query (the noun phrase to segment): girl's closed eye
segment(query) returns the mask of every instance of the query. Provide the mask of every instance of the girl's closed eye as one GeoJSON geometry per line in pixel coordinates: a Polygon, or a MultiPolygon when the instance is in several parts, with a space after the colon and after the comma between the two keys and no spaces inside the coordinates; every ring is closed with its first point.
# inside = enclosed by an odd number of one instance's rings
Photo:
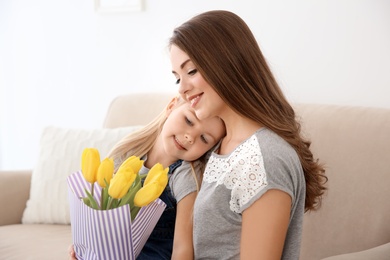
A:
{"type": "MultiPolygon", "coordinates": [[[[186,123],[190,126],[193,126],[194,125],[192,121],[186,116],[185,115],[185,119],[186,123]]],[[[201,135],[200,138],[201,139],[203,143],[207,144],[209,143],[206,137],[204,136],[206,135],[201,135]]]]}
{"type": "Polygon", "coordinates": [[[201,135],[201,139],[203,143],[204,142],[206,144],[208,144],[208,142],[207,138],[203,135],[201,135]]]}
{"type": "Polygon", "coordinates": [[[189,119],[187,118],[189,117],[185,117],[185,120],[188,125],[193,126],[193,124],[191,120],[189,119]]]}

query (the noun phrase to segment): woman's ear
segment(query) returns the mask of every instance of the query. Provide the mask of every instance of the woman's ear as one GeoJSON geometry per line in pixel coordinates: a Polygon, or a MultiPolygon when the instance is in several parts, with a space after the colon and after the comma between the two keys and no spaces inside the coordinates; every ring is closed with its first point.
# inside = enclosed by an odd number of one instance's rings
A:
{"type": "Polygon", "coordinates": [[[172,111],[176,105],[178,101],[178,97],[174,97],[169,103],[166,108],[166,116],[168,117],[169,115],[172,111]]]}

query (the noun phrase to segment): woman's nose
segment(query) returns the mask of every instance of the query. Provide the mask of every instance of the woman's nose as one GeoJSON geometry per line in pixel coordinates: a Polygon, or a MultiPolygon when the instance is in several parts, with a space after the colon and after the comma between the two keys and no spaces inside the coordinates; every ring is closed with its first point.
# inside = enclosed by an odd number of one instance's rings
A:
{"type": "Polygon", "coordinates": [[[194,140],[192,136],[189,134],[185,134],[185,138],[188,143],[193,144],[194,140]]]}
{"type": "Polygon", "coordinates": [[[178,90],[179,94],[183,96],[184,98],[187,91],[188,92],[190,88],[189,89],[189,84],[186,83],[184,79],[182,79],[179,85],[179,89],[178,90]]]}

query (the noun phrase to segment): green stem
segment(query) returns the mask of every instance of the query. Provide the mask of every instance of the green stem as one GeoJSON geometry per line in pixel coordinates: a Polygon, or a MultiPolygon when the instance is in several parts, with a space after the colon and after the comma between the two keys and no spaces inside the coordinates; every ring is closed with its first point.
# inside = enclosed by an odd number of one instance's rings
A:
{"type": "Polygon", "coordinates": [[[101,196],[100,201],[100,207],[103,211],[104,208],[103,207],[103,200],[104,188],[102,188],[101,196]]]}
{"type": "Polygon", "coordinates": [[[110,197],[109,196],[107,207],[106,208],[107,210],[110,209],[111,204],[113,199],[110,197]]]}
{"type": "Polygon", "coordinates": [[[93,198],[94,195],[94,183],[91,183],[91,194],[93,198]]]}

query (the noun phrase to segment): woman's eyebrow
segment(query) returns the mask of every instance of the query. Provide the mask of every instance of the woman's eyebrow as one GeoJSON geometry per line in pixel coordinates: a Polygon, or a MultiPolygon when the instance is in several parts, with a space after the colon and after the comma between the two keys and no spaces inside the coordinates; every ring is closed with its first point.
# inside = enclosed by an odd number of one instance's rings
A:
{"type": "MultiPolygon", "coordinates": [[[[183,62],[180,66],[180,69],[183,69],[185,65],[189,62],[190,62],[190,59],[187,59],[187,60],[183,62]]],[[[173,74],[177,74],[173,69],[172,72],[173,74]]]]}

